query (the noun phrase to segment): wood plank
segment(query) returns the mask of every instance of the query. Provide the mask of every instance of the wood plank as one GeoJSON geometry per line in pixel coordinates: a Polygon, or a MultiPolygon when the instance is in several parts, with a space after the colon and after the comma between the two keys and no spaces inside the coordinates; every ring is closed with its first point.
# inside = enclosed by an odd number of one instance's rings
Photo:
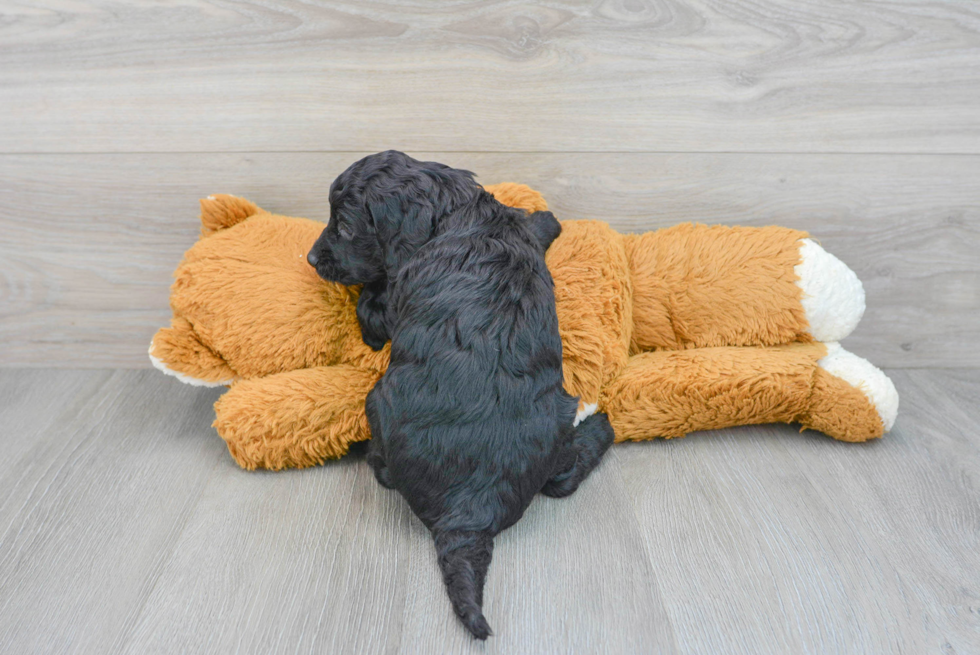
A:
{"type": "Polygon", "coordinates": [[[401,634],[401,611],[406,590],[409,509],[382,490],[364,462],[352,458],[307,470],[276,473],[239,471],[228,457],[228,464],[211,480],[152,591],[123,651],[129,653],[215,652],[277,653],[282,652],[334,653],[390,652],[396,648],[401,634]]]}
{"type": "MultiPolygon", "coordinates": [[[[436,563],[431,537],[396,494],[381,490],[364,462],[349,459],[312,470],[272,474],[236,472],[214,477],[146,605],[125,652],[146,653],[201,649],[216,652],[385,652],[418,653],[470,651],[475,645],[452,613],[436,563]]],[[[581,501],[563,505],[539,502],[517,528],[500,537],[487,588],[485,607],[497,632],[485,652],[564,652],[584,648],[590,652],[634,652],[645,646],[673,652],[668,624],[649,568],[624,497],[594,487],[582,490],[581,501]]]]}
{"type": "Polygon", "coordinates": [[[679,653],[658,581],[659,573],[651,568],[645,553],[643,539],[630,508],[629,490],[624,487],[616,461],[604,462],[573,496],[558,500],[538,496],[519,523],[497,537],[486,586],[484,611],[495,635],[481,648],[459,625],[445,596],[431,538],[419,521],[413,519],[409,576],[400,653],[469,652],[504,653],[679,653]]]}
{"type": "Polygon", "coordinates": [[[975,600],[980,592],[980,506],[977,502],[980,454],[975,410],[966,410],[980,393],[980,372],[970,371],[892,371],[904,404],[894,431],[878,442],[847,445],[814,433],[797,434],[790,426],[751,427],[692,435],[682,440],[642,443],[613,448],[613,456],[621,465],[661,585],[678,644],[684,652],[787,653],[967,652],[977,647],[975,600]]]}
{"type": "Polygon", "coordinates": [[[451,614],[435,564],[430,537],[396,494],[380,489],[359,456],[313,469],[277,473],[240,471],[208,427],[216,391],[189,388],[151,371],[0,371],[0,391],[22,391],[0,397],[1,424],[33,431],[33,445],[19,453],[16,465],[0,469],[0,484],[8,494],[0,508],[0,648],[5,652],[96,653],[139,652],[656,652],[795,653],[971,652],[976,643],[975,600],[980,594],[980,509],[976,488],[980,478],[979,369],[891,371],[904,401],[894,432],[873,444],[847,444],[787,427],[756,426],[694,435],[686,439],[617,445],[579,492],[566,500],[537,499],[519,525],[499,536],[488,580],[486,610],[497,633],[484,647],[469,640],[451,614]],[[63,408],[51,410],[53,393],[63,400],[63,408]]]}
{"type": "MultiPolygon", "coordinates": [[[[74,372],[75,378],[100,382],[95,398],[61,418],[61,424],[40,428],[36,446],[3,483],[19,501],[0,515],[7,526],[0,551],[0,644],[9,652],[231,652],[436,652],[474,647],[449,608],[430,537],[398,495],[379,488],[364,461],[356,456],[315,469],[277,473],[239,471],[207,428],[214,392],[184,387],[154,372],[74,372]],[[158,425],[175,414],[185,416],[169,432],[158,425]],[[68,423],[80,426],[67,434],[62,431],[68,423]]],[[[485,602],[498,633],[488,652],[566,652],[584,648],[591,652],[675,651],[666,614],[619,476],[604,466],[571,498],[561,501],[539,498],[518,526],[499,537],[485,602]]],[[[24,417],[46,402],[45,391],[58,385],[61,371],[7,371],[0,375],[0,390],[14,378],[31,393],[15,399],[24,417]]],[[[0,406],[0,416],[7,418],[10,406],[0,406]]]]}
{"type": "MultiPolygon", "coordinates": [[[[884,367],[980,366],[980,351],[963,345],[975,342],[980,314],[980,185],[980,157],[917,155],[573,154],[415,153],[476,171],[485,183],[515,179],[541,189],[560,218],[600,218],[623,231],[644,231],[687,221],[754,225],[781,224],[810,231],[829,250],[855,269],[867,289],[869,311],[846,347],[884,367]]],[[[326,194],[330,181],[361,153],[251,153],[247,154],[185,154],[0,156],[0,364],[8,366],[147,367],[146,348],[155,329],[169,323],[168,291],[172,269],[198,236],[197,199],[218,191],[242,195],[273,211],[323,220],[329,215],[326,194]]]]}
{"type": "MultiPolygon", "coordinates": [[[[232,467],[223,444],[209,427],[216,391],[192,389],[150,371],[23,372],[6,371],[2,380],[18,379],[25,392],[18,397],[0,397],[1,413],[7,421],[12,403],[21,416],[31,416],[31,447],[16,449],[12,466],[0,468],[0,483],[5,492],[0,509],[0,651],[14,653],[63,653],[108,652],[137,617],[214,467],[232,467]],[[64,389],[65,380],[76,380],[77,390],[64,389]],[[64,405],[51,408],[52,395],[64,405]]],[[[17,428],[21,420],[2,426],[17,428]]]]}
{"type": "Polygon", "coordinates": [[[564,0],[541,6],[514,0],[428,4],[347,0],[326,5],[288,0],[229,3],[211,0],[121,5],[90,0],[0,1],[0,152],[286,151],[386,149],[459,151],[936,152],[980,153],[980,14],[973,4],[952,0],[912,3],[774,0],[711,2],[700,0],[608,0],[586,4],[564,0]]]}
{"type": "MultiPolygon", "coordinates": [[[[77,413],[86,405],[98,398],[112,372],[106,371],[68,370],[56,371],[33,369],[0,369],[0,438],[2,438],[4,457],[0,459],[0,480],[13,473],[20,472],[23,457],[37,445],[37,441],[66,413],[77,413]]],[[[12,500],[10,495],[0,496],[0,516],[4,513],[3,506],[12,500]]]]}

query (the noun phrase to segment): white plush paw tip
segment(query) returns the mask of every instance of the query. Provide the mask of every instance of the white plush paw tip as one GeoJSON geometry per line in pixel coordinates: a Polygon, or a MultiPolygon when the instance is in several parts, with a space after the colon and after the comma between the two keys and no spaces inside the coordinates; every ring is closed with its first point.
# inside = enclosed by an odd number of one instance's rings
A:
{"type": "Polygon", "coordinates": [[[579,409],[573,422],[573,426],[578,426],[582,421],[595,413],[598,407],[597,403],[583,403],[580,409],[579,409]]]}
{"type": "Polygon", "coordinates": [[[153,367],[166,374],[175,377],[181,382],[193,386],[208,387],[210,388],[223,386],[227,386],[233,383],[238,378],[231,378],[227,380],[212,382],[196,378],[169,368],[164,362],[153,354],[153,343],[151,342],[148,352],[148,354],[153,367]]]}
{"type": "Polygon", "coordinates": [[[887,433],[892,428],[898,414],[899,397],[893,382],[882,371],[866,360],[844,349],[837,343],[827,343],[827,355],[818,361],[818,365],[833,375],[842,379],[863,392],[876,409],[887,433]]]}

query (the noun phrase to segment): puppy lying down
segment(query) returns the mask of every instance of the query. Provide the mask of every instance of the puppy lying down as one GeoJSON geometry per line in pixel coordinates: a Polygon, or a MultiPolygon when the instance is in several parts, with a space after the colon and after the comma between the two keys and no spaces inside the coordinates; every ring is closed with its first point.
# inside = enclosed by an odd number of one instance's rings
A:
{"type": "Polygon", "coordinates": [[[473,636],[482,640],[492,633],[481,609],[484,584],[492,553],[494,536],[519,520],[537,492],[558,498],[572,493],[600,460],[614,436],[605,414],[595,414],[573,427],[578,401],[563,390],[562,353],[551,277],[543,255],[561,227],[550,212],[525,213],[499,203],[473,180],[473,174],[437,163],[417,161],[395,150],[368,156],[352,165],[330,186],[330,221],[307,257],[322,278],[348,285],[364,284],[357,311],[365,343],[378,350],[391,339],[391,361],[386,373],[367,396],[366,411],[371,431],[368,459],[380,484],[401,493],[432,534],[450,601],[458,617],[473,636]]]}

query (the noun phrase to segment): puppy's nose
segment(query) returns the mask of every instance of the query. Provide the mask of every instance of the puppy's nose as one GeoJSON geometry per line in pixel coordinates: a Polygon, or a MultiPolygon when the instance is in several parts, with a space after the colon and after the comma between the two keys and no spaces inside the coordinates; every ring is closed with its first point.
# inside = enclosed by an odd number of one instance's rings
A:
{"type": "Polygon", "coordinates": [[[314,251],[311,250],[306,258],[308,262],[311,266],[316,267],[318,260],[318,258],[314,251]]]}

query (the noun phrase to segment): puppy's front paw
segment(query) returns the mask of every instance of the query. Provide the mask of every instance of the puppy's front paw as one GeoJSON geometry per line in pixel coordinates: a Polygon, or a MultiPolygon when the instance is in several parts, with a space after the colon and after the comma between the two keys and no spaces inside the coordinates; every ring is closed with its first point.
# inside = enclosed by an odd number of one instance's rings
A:
{"type": "Polygon", "coordinates": [[[362,338],[365,344],[367,345],[375,351],[379,351],[383,349],[388,340],[386,335],[382,335],[372,334],[362,329],[362,338]]]}
{"type": "Polygon", "coordinates": [[[366,285],[363,289],[358,304],[356,313],[361,330],[364,343],[376,351],[381,350],[389,338],[385,320],[387,299],[387,284],[386,279],[366,285]]]}

